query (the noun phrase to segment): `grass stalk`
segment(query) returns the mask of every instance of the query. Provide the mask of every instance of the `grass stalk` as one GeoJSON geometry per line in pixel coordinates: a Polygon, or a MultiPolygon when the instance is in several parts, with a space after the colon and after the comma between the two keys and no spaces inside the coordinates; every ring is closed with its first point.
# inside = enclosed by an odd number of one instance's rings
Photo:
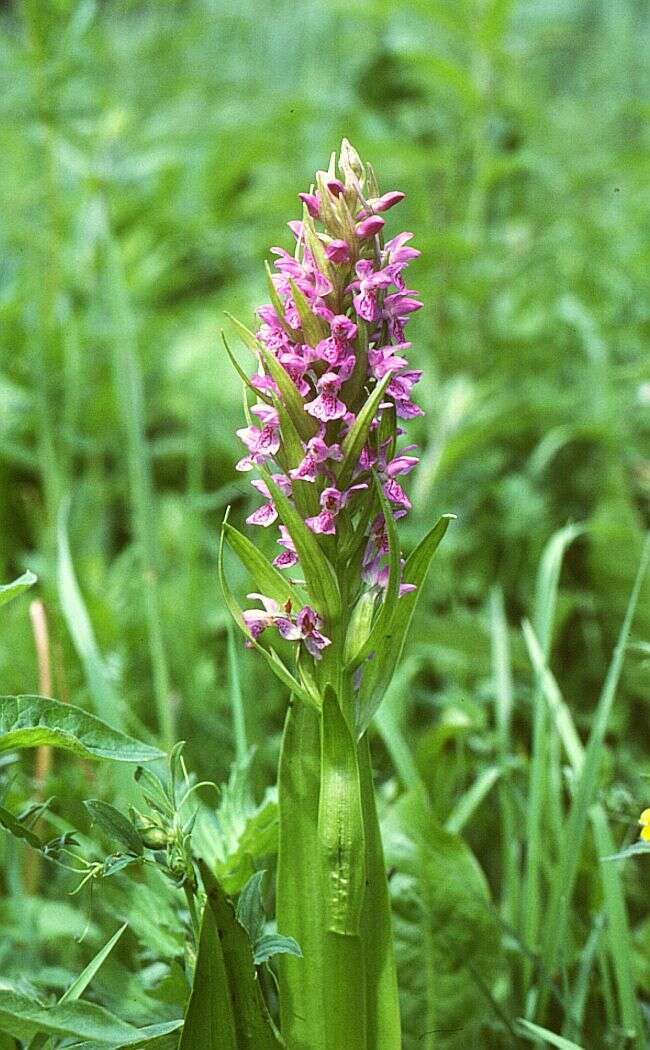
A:
{"type": "Polygon", "coordinates": [[[128,296],[120,251],[112,236],[106,206],[103,202],[103,247],[105,303],[110,325],[113,375],[115,396],[126,449],[127,468],[134,532],[141,559],[148,646],[153,678],[153,689],[160,737],[165,747],[169,750],[174,742],[175,732],[158,584],[159,557],[155,518],[155,505],[148,449],[146,443],[143,381],[137,354],[135,323],[128,296]]]}

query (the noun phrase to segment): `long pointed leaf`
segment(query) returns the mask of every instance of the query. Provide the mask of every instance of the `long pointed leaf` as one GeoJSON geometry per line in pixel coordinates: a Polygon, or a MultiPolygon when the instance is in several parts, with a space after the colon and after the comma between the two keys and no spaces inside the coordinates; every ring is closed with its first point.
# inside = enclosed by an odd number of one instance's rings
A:
{"type": "Polygon", "coordinates": [[[202,917],[197,958],[192,989],[185,1016],[182,1035],[177,1050],[196,1050],[200,1047],[206,1050],[237,1050],[238,1046],[233,1009],[226,972],[222,946],[212,908],[206,902],[202,917]]]}
{"type": "Polygon", "coordinates": [[[315,536],[304,522],[289,499],[276,485],[268,471],[261,470],[281,519],[288,530],[295,545],[309,592],[319,611],[330,621],[338,620],[341,610],[341,598],[337,580],[331,564],[321,549],[315,536]]]}
{"type": "Polygon", "coordinates": [[[442,516],[418,545],[406,561],[403,574],[403,583],[415,584],[415,590],[402,595],[397,604],[385,643],[372,661],[364,667],[358,713],[358,731],[360,735],[365,731],[381,702],[392,677],[400,657],[410,624],[434,555],[447,530],[450,521],[455,519],[455,515],[448,514],[442,516]]]}

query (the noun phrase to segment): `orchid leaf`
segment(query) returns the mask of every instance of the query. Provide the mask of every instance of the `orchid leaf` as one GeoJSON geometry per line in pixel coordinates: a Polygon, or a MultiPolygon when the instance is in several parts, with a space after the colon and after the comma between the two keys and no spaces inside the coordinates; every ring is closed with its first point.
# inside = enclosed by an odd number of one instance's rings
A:
{"type": "Polygon", "coordinates": [[[342,446],[343,457],[337,477],[338,486],[342,491],[348,486],[358,462],[361,452],[367,440],[371,424],[375,416],[391,377],[393,373],[388,373],[375,387],[359,412],[355,421],[344,439],[342,446]]]}
{"type": "Polygon", "coordinates": [[[304,522],[291,502],[275,483],[268,471],[262,468],[261,472],[268,487],[280,517],[287,529],[295,545],[310,595],[312,595],[318,610],[329,620],[337,620],[341,611],[341,598],[337,580],[332,566],[320,547],[315,536],[304,522]]]}
{"type": "Polygon", "coordinates": [[[328,686],[323,701],[321,735],[321,783],[318,816],[318,835],[325,862],[326,884],[323,889],[329,930],[339,934],[358,935],[365,889],[365,850],[358,761],[356,744],[333,690],[328,686]]]}
{"type": "Polygon", "coordinates": [[[237,1050],[238,1044],[234,1017],[222,948],[215,918],[211,906],[206,902],[202,916],[197,957],[192,988],[186,1011],[184,1024],[178,1050],[195,1050],[199,1047],[209,1050],[237,1050]]]}
{"type": "Polygon", "coordinates": [[[224,332],[221,332],[222,338],[226,352],[233,367],[244,384],[248,388],[261,400],[268,404],[272,404],[272,399],[262,391],[256,388],[249,377],[239,363],[229,346],[224,332]]]}
{"type": "MultiPolygon", "coordinates": [[[[217,881],[204,863],[199,860],[199,866],[207,897],[206,907],[211,909],[222,954],[230,1000],[232,1004],[237,1050],[275,1050],[282,1045],[266,1007],[255,969],[252,948],[245,929],[237,920],[232,904],[217,881]]],[[[188,1049],[201,1046],[201,1043],[187,1043],[188,1049]]]]}
{"type": "Polygon", "coordinates": [[[327,334],[327,327],[323,318],[313,312],[308,301],[300,289],[290,277],[289,282],[293,299],[301,322],[301,327],[305,342],[312,346],[316,346],[327,334]]]}
{"type": "Polygon", "coordinates": [[[387,689],[401,654],[414,612],[433,557],[447,530],[450,521],[456,516],[447,514],[442,516],[407,559],[403,573],[403,584],[415,584],[415,590],[404,594],[399,598],[385,636],[385,641],[375,658],[364,670],[359,701],[358,722],[359,735],[365,732],[387,689]]]}
{"type": "Polygon", "coordinates": [[[294,600],[294,587],[265,557],[251,541],[228,522],[224,522],[223,528],[226,540],[233,551],[250,574],[256,589],[260,592],[272,598],[283,605],[289,600],[294,600]]]}
{"type": "Polygon", "coordinates": [[[222,528],[218,561],[218,568],[220,583],[226,604],[233,619],[246,638],[249,645],[263,655],[272,670],[282,683],[299,698],[303,700],[312,707],[319,708],[318,700],[305,689],[291,673],[277,654],[272,648],[268,650],[254,639],[243,618],[242,611],[229,585],[226,577],[223,556],[226,529],[222,528]]]}
{"type": "Polygon", "coordinates": [[[226,310],[225,315],[233,325],[245,346],[249,349],[256,355],[259,353],[259,344],[255,335],[241,322],[226,310]]]}
{"type": "Polygon", "coordinates": [[[260,347],[259,352],[269,374],[279,389],[282,401],[296,429],[302,440],[307,441],[315,434],[318,428],[316,421],[305,411],[304,402],[296,386],[283,366],[272,353],[264,347],[260,347]]]}
{"type": "Polygon", "coordinates": [[[392,510],[377,476],[373,471],[373,480],[386,526],[389,548],[389,576],[383,603],[370,633],[365,643],[346,670],[352,670],[357,666],[371,653],[379,650],[382,646],[387,629],[390,624],[399,599],[401,570],[399,542],[392,510]]]}

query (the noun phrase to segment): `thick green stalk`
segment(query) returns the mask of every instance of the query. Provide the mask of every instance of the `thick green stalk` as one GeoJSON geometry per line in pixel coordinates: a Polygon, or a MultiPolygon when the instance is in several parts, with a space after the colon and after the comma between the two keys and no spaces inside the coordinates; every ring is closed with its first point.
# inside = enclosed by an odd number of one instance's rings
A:
{"type": "Polygon", "coordinates": [[[377,815],[368,738],[366,733],[359,744],[359,766],[366,850],[366,892],[362,917],[362,932],[366,974],[367,1050],[380,1046],[384,1050],[400,1050],[402,1043],[397,978],[394,954],[392,921],[387,877],[380,831],[377,815]]]}
{"type": "Polygon", "coordinates": [[[365,844],[366,886],[358,934],[333,933],[329,928],[325,890],[330,871],[318,831],[319,802],[321,793],[321,750],[319,716],[303,704],[296,704],[289,711],[285,726],[279,779],[280,832],[277,895],[278,931],[296,938],[303,951],[303,959],[284,956],[279,960],[282,1031],[288,1050],[358,1050],[399,1050],[401,1043],[399,1013],[387,880],[376,812],[367,738],[357,747],[365,844]]]}

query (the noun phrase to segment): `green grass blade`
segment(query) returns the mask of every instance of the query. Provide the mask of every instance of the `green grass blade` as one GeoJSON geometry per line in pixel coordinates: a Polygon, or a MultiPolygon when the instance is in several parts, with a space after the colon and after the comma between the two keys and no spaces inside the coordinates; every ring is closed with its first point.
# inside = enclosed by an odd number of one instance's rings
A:
{"type": "Polygon", "coordinates": [[[560,1050],[585,1050],[574,1042],[554,1033],[547,1029],[523,1019],[518,1020],[519,1031],[522,1037],[528,1041],[536,1043],[542,1041],[560,1050]]]}
{"type": "MultiPolygon", "coordinates": [[[[552,887],[547,917],[546,934],[543,944],[543,959],[546,970],[552,975],[560,964],[565,947],[571,902],[590,808],[594,800],[603,752],[605,735],[621,672],[632,623],[650,556],[650,537],[646,542],[623,624],[603,688],[594,714],[581,772],[576,785],[566,825],[565,833],[552,887]]],[[[544,990],[540,998],[539,1013],[542,1017],[546,1003],[544,990]]]]}
{"type": "Polygon", "coordinates": [[[110,328],[114,390],[124,441],[134,534],[141,558],[148,645],[153,677],[153,689],[160,735],[167,751],[174,744],[175,734],[158,585],[159,554],[155,520],[155,502],[146,437],[143,383],[137,352],[135,321],[130,306],[120,250],[112,235],[106,205],[102,202],[103,289],[105,307],[110,328]]]}

